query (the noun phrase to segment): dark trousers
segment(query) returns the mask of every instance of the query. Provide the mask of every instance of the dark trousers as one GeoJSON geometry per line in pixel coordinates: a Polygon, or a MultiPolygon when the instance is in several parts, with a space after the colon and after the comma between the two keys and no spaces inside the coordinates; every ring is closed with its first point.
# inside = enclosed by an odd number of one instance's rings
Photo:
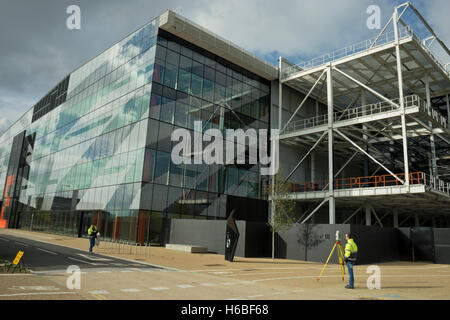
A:
{"type": "Polygon", "coordinates": [[[95,237],[90,236],[89,239],[90,243],[89,252],[92,252],[92,249],[95,245],[95,237]]]}
{"type": "Polygon", "coordinates": [[[349,286],[353,287],[354,286],[354,282],[353,265],[354,263],[350,261],[347,261],[346,265],[347,265],[349,277],[349,286]]]}

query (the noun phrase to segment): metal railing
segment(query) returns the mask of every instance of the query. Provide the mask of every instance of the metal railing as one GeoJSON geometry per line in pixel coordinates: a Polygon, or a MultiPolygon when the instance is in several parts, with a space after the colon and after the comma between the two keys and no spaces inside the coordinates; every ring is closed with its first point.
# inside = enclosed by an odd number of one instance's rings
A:
{"type": "MultiPolygon", "coordinates": [[[[335,179],[333,181],[333,186],[334,190],[343,189],[354,189],[367,188],[380,187],[399,186],[404,185],[397,179],[405,180],[405,173],[400,173],[395,175],[398,179],[389,174],[363,177],[355,177],[335,179]]],[[[328,190],[328,180],[316,180],[304,184],[294,183],[289,183],[289,192],[293,193],[300,192],[311,192],[328,190]]],[[[409,173],[410,185],[417,185],[424,184],[425,179],[423,172],[409,173]]]]}
{"type": "MultiPolygon", "coordinates": [[[[299,72],[299,69],[303,70],[307,70],[351,55],[395,41],[395,34],[393,30],[389,32],[386,32],[379,37],[381,38],[373,37],[368,39],[345,47],[312,59],[308,61],[302,62],[294,66],[291,66],[283,70],[282,69],[281,78],[285,78],[291,75],[299,72]]],[[[446,70],[445,64],[440,61],[430,49],[430,48],[425,45],[420,37],[414,32],[410,26],[400,26],[398,29],[399,35],[399,39],[410,37],[418,43],[427,53],[437,65],[439,65],[450,77],[450,72],[446,70]]]]}
{"type": "MultiPolygon", "coordinates": [[[[334,115],[334,122],[346,121],[364,116],[369,116],[392,111],[397,110],[396,106],[385,101],[366,105],[335,112],[334,115]]],[[[293,121],[288,125],[283,133],[287,133],[328,124],[328,115],[325,114],[314,117],[293,121]]],[[[426,109],[425,103],[416,95],[404,96],[404,102],[405,108],[420,106],[426,109]]],[[[399,105],[399,98],[391,100],[394,104],[399,105]]]]}
{"type": "MultiPolygon", "coordinates": [[[[372,176],[343,178],[333,180],[333,186],[334,190],[347,189],[359,189],[364,188],[385,187],[400,186],[405,185],[398,180],[399,179],[405,182],[405,173],[394,174],[397,178],[389,174],[372,176]]],[[[444,181],[432,176],[426,174],[422,172],[415,172],[409,174],[410,185],[424,185],[430,188],[450,195],[450,183],[444,181]]],[[[291,193],[307,192],[328,191],[328,180],[317,180],[315,181],[307,182],[303,184],[299,183],[289,183],[288,192],[291,193]]]]}
{"type": "Polygon", "coordinates": [[[101,240],[99,246],[95,246],[93,250],[97,250],[100,253],[107,253],[128,255],[135,256],[141,256],[145,258],[150,257],[150,245],[146,243],[142,244],[126,241],[107,239],[103,239],[105,240],[101,240]]]}
{"type": "Polygon", "coordinates": [[[424,185],[425,185],[430,188],[447,194],[450,195],[450,183],[449,183],[431,175],[424,174],[424,185]]]}

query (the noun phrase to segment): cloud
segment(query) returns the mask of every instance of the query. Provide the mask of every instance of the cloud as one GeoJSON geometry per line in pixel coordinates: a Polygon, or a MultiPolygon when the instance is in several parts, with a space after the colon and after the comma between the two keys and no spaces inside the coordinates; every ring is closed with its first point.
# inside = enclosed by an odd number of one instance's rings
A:
{"type": "MultiPolygon", "coordinates": [[[[395,5],[404,1],[380,0],[324,0],[316,1],[284,0],[277,1],[265,0],[194,0],[190,1],[172,0],[161,1],[135,0],[131,2],[117,0],[39,1],[16,0],[3,2],[0,12],[0,113],[12,123],[68,74],[130,33],[167,9],[181,8],[181,14],[210,30],[273,63],[279,55],[298,63],[377,35],[378,30],[369,30],[366,25],[367,16],[366,9],[370,4],[380,5],[382,25],[388,20],[395,5]],[[81,30],[67,30],[66,25],[66,7],[71,4],[78,4],[81,9],[81,30]]],[[[450,5],[449,0],[414,0],[414,4],[418,7],[444,41],[450,44],[450,32],[448,16],[450,5]]]]}
{"type": "MultiPolygon", "coordinates": [[[[366,10],[373,1],[355,1],[343,0],[338,2],[334,0],[310,1],[297,1],[293,0],[275,1],[248,0],[246,1],[234,0],[211,2],[205,0],[203,8],[193,13],[193,20],[203,26],[249,50],[265,55],[275,52],[287,57],[310,56],[318,55],[375,35],[378,31],[368,30],[366,23],[368,17],[366,10]]],[[[382,7],[383,21],[392,13],[393,6],[383,1],[376,3],[382,7]]]]}

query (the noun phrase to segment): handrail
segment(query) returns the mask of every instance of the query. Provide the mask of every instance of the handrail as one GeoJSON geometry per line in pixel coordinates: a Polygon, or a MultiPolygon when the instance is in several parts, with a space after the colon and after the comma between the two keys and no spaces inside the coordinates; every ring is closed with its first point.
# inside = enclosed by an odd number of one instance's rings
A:
{"type": "MultiPolygon", "coordinates": [[[[334,179],[333,182],[333,190],[346,189],[357,189],[366,188],[383,187],[402,186],[403,184],[393,176],[389,174],[380,175],[359,177],[354,177],[334,179]]],[[[431,188],[450,195],[450,183],[446,182],[435,177],[426,175],[424,172],[414,172],[409,174],[410,185],[425,185],[431,188]]],[[[288,183],[288,193],[312,192],[319,191],[328,191],[328,180],[316,180],[303,183],[288,183]]],[[[401,180],[405,180],[405,173],[399,173],[394,175],[401,180]]]]}
{"type": "MultiPolygon", "coordinates": [[[[381,101],[376,103],[370,104],[335,112],[334,115],[334,122],[338,122],[352,119],[364,116],[368,116],[381,113],[392,111],[397,109],[391,104],[385,101],[381,101]]],[[[326,114],[321,115],[309,118],[292,121],[286,128],[283,133],[287,133],[328,124],[328,115],[326,114]]],[[[421,106],[425,112],[430,113],[423,102],[418,95],[412,95],[404,97],[404,102],[405,108],[408,108],[417,106],[421,106]]],[[[398,105],[399,103],[399,98],[390,100],[398,105]]],[[[443,120],[439,122],[445,121],[443,120]]]]}
{"type": "MultiPolygon", "coordinates": [[[[378,36],[370,38],[331,52],[287,68],[281,72],[281,78],[286,78],[293,74],[297,73],[301,70],[307,70],[319,66],[366,50],[375,48],[395,41],[395,34],[393,30],[389,32],[385,32],[381,37],[377,38],[378,36]]],[[[432,59],[439,66],[450,76],[450,72],[446,69],[445,64],[440,61],[432,51],[428,47],[424,45],[422,39],[414,32],[410,26],[402,26],[398,28],[399,35],[399,39],[410,37],[419,44],[432,59]]]]}

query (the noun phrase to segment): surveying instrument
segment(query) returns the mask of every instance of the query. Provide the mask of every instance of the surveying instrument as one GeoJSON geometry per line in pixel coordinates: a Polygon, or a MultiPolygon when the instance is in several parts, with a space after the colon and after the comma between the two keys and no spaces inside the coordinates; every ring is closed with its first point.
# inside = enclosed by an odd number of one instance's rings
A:
{"type": "Polygon", "coordinates": [[[340,240],[340,233],[338,229],[336,232],[336,242],[335,242],[330,254],[318,278],[317,277],[317,281],[319,281],[335,249],[337,248],[338,257],[339,261],[342,279],[342,281],[344,281],[345,267],[344,269],[343,263],[344,259],[344,255],[340,240]]]}

